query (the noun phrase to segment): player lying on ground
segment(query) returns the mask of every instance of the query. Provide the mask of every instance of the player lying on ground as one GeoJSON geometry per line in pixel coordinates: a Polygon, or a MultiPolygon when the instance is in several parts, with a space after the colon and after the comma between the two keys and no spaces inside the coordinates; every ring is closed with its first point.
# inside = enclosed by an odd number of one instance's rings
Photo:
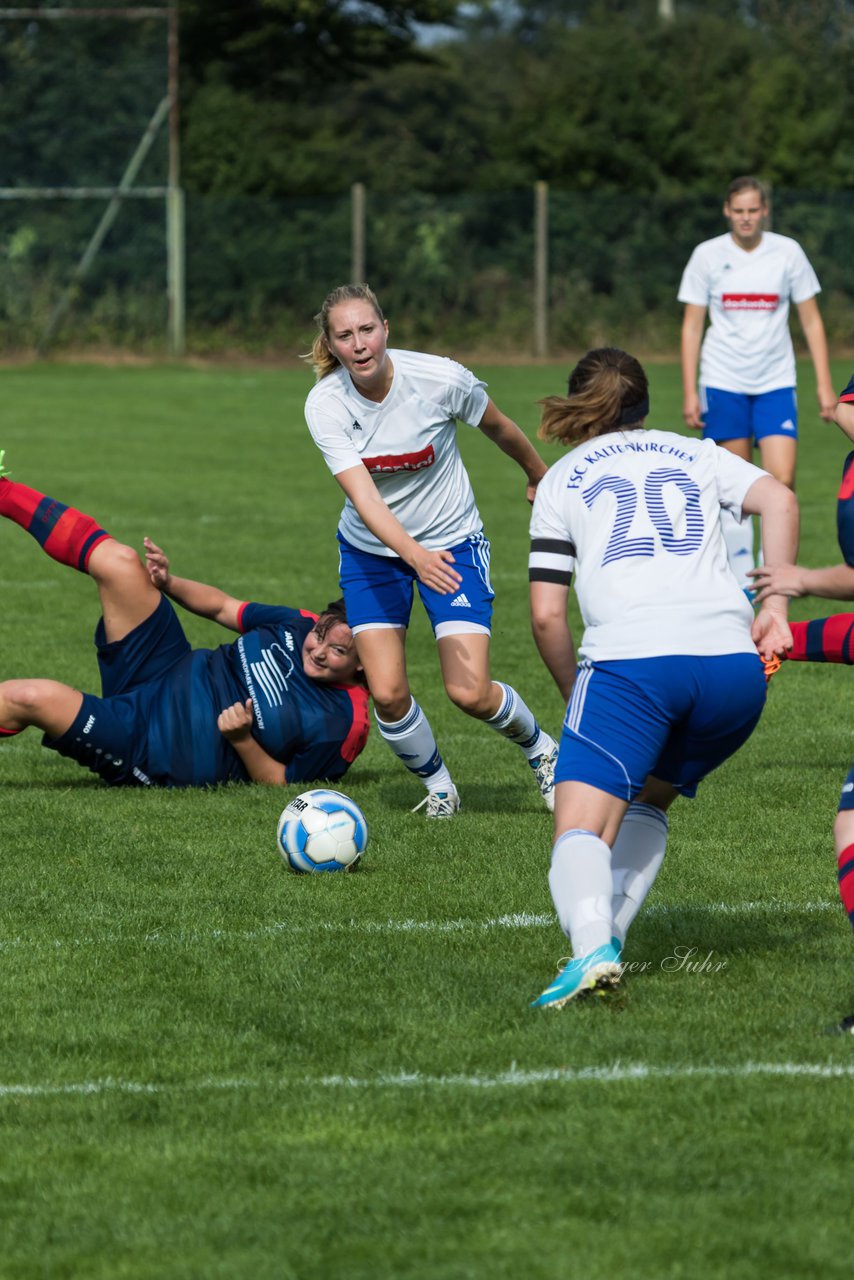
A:
{"type": "Polygon", "coordinates": [[[649,406],[647,377],[637,360],[616,348],[590,351],[571,373],[567,395],[544,400],[540,436],[571,447],[539,484],[531,522],[531,618],[540,654],[568,703],[555,774],[555,834],[549,883],[559,922],[571,941],[573,957],[534,1004],[558,1008],[595,987],[616,985],[625,935],[653,883],[665,854],[669,807],[680,794],[692,798],[701,780],[737,750],[753,731],[765,703],[766,685],[761,658],[791,646],[784,595],[767,599],[755,617],[728,564],[720,517],[722,507],[737,517],[761,515],[765,559],[771,565],[795,558],[799,510],[792,491],[760,469],[709,441],[697,442],[675,433],[644,429],[649,406]],[[566,611],[572,575],[585,626],[578,669],[566,611]]]}
{"type": "MultiPolygon", "coordinates": [[[[760,601],[774,591],[792,597],[812,596],[842,600],[854,600],[854,454],[853,450],[845,460],[837,502],[837,532],[844,563],[815,569],[792,564],[758,568],[752,574],[760,601]]],[[[792,622],[793,648],[786,656],[791,660],[854,664],[854,615],[848,613],[806,622],[792,622]]],[[[840,897],[854,927],[854,767],[853,763],[843,786],[833,829],[840,897]]],[[[846,435],[854,442],[854,380],[853,376],[840,398],[833,416],[846,435]]],[[[854,1034],[854,1017],[854,1013],[841,1021],[839,1031],[854,1034]]]]}
{"type": "Polygon", "coordinates": [[[111,785],[205,786],[238,779],[278,784],[340,778],[364,746],[368,731],[368,698],[341,600],[329,606],[320,616],[287,607],[243,602],[214,587],[172,575],[165,553],[146,537],[144,566],[134,549],[114,539],[90,517],[4,476],[0,452],[0,514],[28,531],[54,560],[89,574],[97,585],[102,611],[95,635],[102,686],[101,698],[49,679],[12,679],[0,683],[0,742],[32,725],[44,731],[44,745],[90,769],[111,785]],[[168,595],[188,610],[242,634],[237,641],[212,649],[191,649],[168,595]]]}

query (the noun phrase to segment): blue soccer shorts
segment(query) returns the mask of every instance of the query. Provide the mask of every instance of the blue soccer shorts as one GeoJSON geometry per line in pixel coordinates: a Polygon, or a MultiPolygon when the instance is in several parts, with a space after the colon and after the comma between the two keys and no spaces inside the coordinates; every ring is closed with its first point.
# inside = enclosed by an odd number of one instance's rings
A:
{"type": "Polygon", "coordinates": [[[700,781],[744,744],[758,721],[765,702],[767,688],[762,663],[756,653],[718,656],[667,656],[633,660],[581,662],[565,718],[554,781],[580,781],[629,802],[641,791],[648,774],[669,783],[682,794],[692,798],[700,781]]]}
{"type": "Polygon", "coordinates": [[[854,810],[854,766],[853,764],[842,787],[838,810],[840,812],[854,810]]]}
{"type": "Polygon", "coordinates": [[[843,475],[837,497],[837,532],[840,549],[845,563],[854,568],[854,465],[854,450],[847,455],[843,468],[843,475]]]}
{"type": "Polygon", "coordinates": [[[419,582],[412,568],[398,557],[377,555],[360,550],[338,535],[340,550],[340,584],[345,603],[348,622],[354,634],[371,629],[408,628],[416,585],[436,638],[463,633],[490,633],[494,594],[489,577],[490,543],[481,532],[448,549],[454,556],[454,568],[463,579],[456,591],[443,595],[419,582]]]}
{"type": "Polygon", "coordinates": [[[98,623],[95,634],[103,697],[84,693],[80,711],[66,733],[57,738],[43,737],[43,745],[97,773],[110,785],[148,785],[151,781],[145,771],[148,754],[148,709],[155,681],[169,672],[192,651],[170,600],[162,596],[154,612],[120,641],[106,642],[102,618],[98,623]]]}
{"type": "Polygon", "coordinates": [[[719,442],[737,439],[749,439],[757,442],[766,437],[780,435],[798,440],[798,420],[795,387],[787,387],[753,395],[722,390],[709,387],[701,387],[700,392],[704,439],[709,438],[719,442]]]}

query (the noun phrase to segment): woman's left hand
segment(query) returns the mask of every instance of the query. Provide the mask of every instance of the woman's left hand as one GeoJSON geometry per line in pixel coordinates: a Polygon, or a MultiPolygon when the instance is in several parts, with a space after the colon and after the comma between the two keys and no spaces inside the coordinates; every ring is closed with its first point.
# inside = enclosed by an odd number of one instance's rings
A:
{"type": "Polygon", "coordinates": [[[753,621],[751,636],[760,656],[764,659],[790,651],[793,646],[793,639],[785,613],[764,603],[753,621]]]}
{"type": "Polygon", "coordinates": [[[440,594],[448,594],[458,590],[462,580],[461,575],[453,568],[454,558],[451,552],[446,550],[429,551],[419,546],[410,563],[422,583],[440,594]]]}

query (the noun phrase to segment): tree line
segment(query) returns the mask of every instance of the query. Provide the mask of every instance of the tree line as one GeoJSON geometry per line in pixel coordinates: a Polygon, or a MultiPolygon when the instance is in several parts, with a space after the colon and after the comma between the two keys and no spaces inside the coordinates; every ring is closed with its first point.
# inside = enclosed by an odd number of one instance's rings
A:
{"type": "Polygon", "coordinates": [[[370,5],[329,0],[182,0],[183,146],[185,183],[192,193],[279,197],[337,195],[359,180],[375,192],[481,192],[523,188],[540,179],[567,190],[669,195],[698,191],[719,192],[735,173],[759,171],[773,185],[800,190],[843,190],[854,172],[854,135],[850,127],[854,62],[854,5],[838,0],[674,0],[672,20],[660,17],[660,0],[520,0],[457,5],[454,0],[375,0],[370,5]]]}

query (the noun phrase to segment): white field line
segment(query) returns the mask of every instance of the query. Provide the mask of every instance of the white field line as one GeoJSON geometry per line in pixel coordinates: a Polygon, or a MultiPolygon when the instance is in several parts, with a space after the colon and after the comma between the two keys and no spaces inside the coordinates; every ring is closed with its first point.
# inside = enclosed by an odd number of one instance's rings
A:
{"type": "MultiPolygon", "coordinates": [[[[550,928],[557,924],[553,914],[514,913],[483,920],[460,918],[448,920],[365,920],[319,921],[306,924],[281,921],[249,930],[156,931],[135,935],[111,931],[79,937],[42,939],[19,936],[0,940],[0,952],[75,949],[112,945],[157,946],[187,946],[210,942],[257,941],[272,937],[314,934],[360,934],[364,935],[482,933],[498,930],[518,930],[550,928]]],[[[646,908],[647,914],[676,915],[684,912],[711,915],[738,916],[764,913],[806,915],[840,909],[839,901],[792,902],[765,900],[736,903],[717,903],[670,905],[660,904],[646,908]]]]}
{"type": "Polygon", "coordinates": [[[404,1071],[365,1077],[335,1075],[284,1079],[209,1078],[185,1083],[123,1081],[110,1078],[60,1084],[0,1084],[0,1100],[126,1094],[157,1096],[212,1092],[269,1091],[311,1088],[341,1090],[439,1089],[462,1089],[475,1090],[529,1087],[550,1084],[620,1083],[670,1080],[776,1078],[799,1079],[854,1079],[854,1064],[781,1062],[764,1063],[748,1062],[743,1064],[721,1065],[652,1066],[641,1063],[571,1068],[521,1069],[514,1064],[506,1071],[491,1075],[476,1073],[436,1075],[404,1071]]]}

